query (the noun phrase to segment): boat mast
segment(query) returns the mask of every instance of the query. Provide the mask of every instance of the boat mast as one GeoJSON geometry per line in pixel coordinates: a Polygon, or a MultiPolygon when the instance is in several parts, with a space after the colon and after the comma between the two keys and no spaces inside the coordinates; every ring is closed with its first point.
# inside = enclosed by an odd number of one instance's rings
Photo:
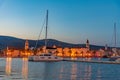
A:
{"type": "Polygon", "coordinates": [[[48,21],[48,11],[47,9],[46,16],[46,26],[45,31],[46,29],[45,36],[45,53],[46,53],[47,41],[47,33],[48,21]]]}
{"type": "Polygon", "coordinates": [[[114,46],[116,49],[116,23],[114,23],[114,37],[115,41],[114,46]]]}

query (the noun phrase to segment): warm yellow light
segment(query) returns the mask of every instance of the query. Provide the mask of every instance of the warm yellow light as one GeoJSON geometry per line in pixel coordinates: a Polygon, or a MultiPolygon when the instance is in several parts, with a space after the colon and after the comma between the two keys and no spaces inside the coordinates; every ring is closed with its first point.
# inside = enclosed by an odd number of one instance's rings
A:
{"type": "Polygon", "coordinates": [[[22,64],[23,62],[22,67],[22,74],[25,79],[26,80],[27,80],[28,76],[28,58],[24,58],[21,60],[23,60],[22,64]]]}
{"type": "Polygon", "coordinates": [[[11,74],[11,64],[12,58],[8,57],[10,58],[6,58],[6,74],[9,75],[11,74]]]}

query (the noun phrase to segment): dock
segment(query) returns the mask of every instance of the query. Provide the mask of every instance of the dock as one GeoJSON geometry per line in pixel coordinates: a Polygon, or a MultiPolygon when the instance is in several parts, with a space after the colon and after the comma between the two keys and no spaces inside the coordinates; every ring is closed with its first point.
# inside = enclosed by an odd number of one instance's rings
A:
{"type": "Polygon", "coordinates": [[[99,61],[89,60],[78,60],[74,59],[76,60],[72,59],[64,59],[63,61],[78,62],[91,63],[95,63],[108,64],[120,64],[120,62],[112,61],[103,61],[97,60],[99,61]]]}

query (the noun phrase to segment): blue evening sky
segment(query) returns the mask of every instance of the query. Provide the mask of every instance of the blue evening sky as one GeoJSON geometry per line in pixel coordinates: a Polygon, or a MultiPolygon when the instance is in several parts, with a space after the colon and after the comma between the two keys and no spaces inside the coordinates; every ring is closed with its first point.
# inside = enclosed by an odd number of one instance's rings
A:
{"type": "MultiPolygon", "coordinates": [[[[99,45],[103,45],[107,44],[110,46],[114,46],[114,26],[113,26],[115,21],[116,22],[117,32],[117,46],[120,46],[120,0],[0,0],[0,35],[12,36],[25,39],[32,39],[36,40],[37,39],[41,29],[43,23],[45,18],[47,8],[49,11],[48,38],[56,39],[61,41],[78,44],[85,43],[87,38],[88,40],[89,38],[90,44],[99,45]]],[[[44,32],[43,32],[40,38],[41,39],[45,38],[44,37],[44,32]]]]}

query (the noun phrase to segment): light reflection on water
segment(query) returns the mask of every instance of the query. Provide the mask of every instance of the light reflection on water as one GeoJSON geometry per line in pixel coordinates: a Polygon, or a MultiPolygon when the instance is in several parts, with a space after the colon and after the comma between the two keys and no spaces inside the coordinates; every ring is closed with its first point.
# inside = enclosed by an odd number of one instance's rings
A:
{"type": "Polygon", "coordinates": [[[6,58],[6,74],[8,77],[11,73],[11,66],[12,58],[6,58]]]}
{"type": "Polygon", "coordinates": [[[28,58],[23,58],[22,61],[22,75],[25,80],[28,80],[28,58]]]}
{"type": "Polygon", "coordinates": [[[76,80],[77,76],[76,73],[77,75],[77,64],[74,63],[71,68],[71,80],[76,80]]]}
{"type": "Polygon", "coordinates": [[[0,58],[0,80],[120,80],[120,75],[119,77],[120,71],[120,65],[112,64],[101,64],[91,63],[73,62],[62,61],[60,62],[29,62],[27,58],[0,58]]]}
{"type": "Polygon", "coordinates": [[[22,62],[20,61],[20,59],[13,59],[9,57],[5,59],[6,60],[6,65],[5,65],[5,74],[4,75],[6,76],[3,79],[8,80],[9,79],[9,80],[13,80],[13,79],[16,80],[16,79],[23,79],[23,80],[28,80],[28,58],[22,58],[22,62]],[[12,62],[12,61],[14,61],[12,62]],[[13,64],[12,64],[13,63],[13,64]],[[22,66],[22,67],[21,67],[22,66]]]}

